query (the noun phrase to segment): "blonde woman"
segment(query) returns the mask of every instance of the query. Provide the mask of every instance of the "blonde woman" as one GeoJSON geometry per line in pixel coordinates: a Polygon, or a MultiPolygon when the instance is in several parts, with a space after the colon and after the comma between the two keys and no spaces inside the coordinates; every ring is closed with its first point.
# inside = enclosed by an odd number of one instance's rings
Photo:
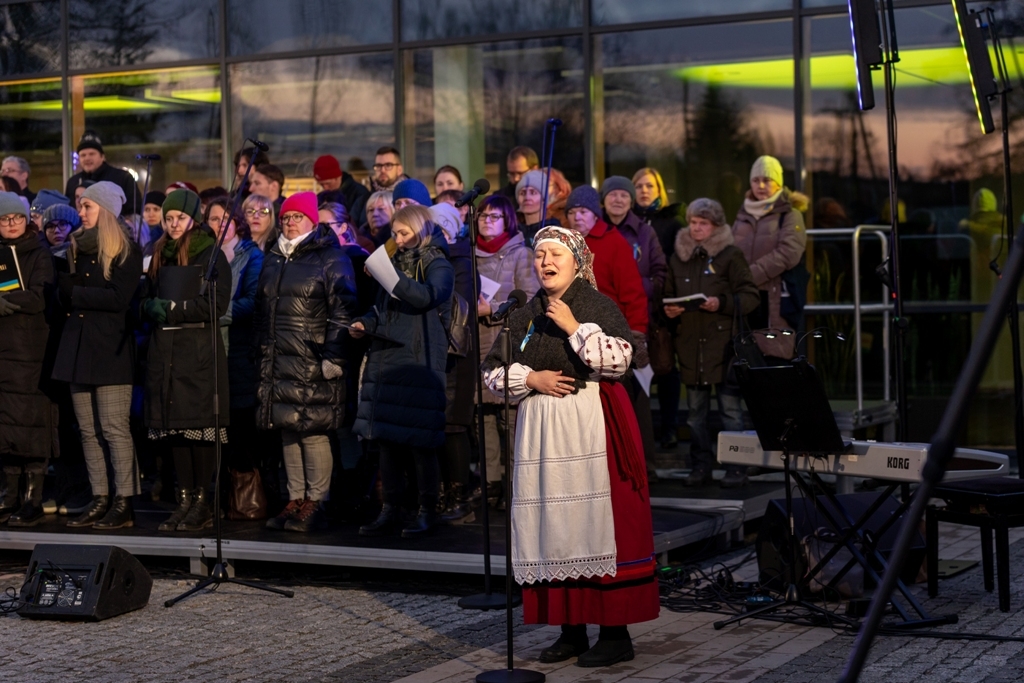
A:
{"type": "Polygon", "coordinates": [[[72,401],[80,428],[93,499],[86,511],[68,523],[70,527],[120,528],[133,525],[131,496],[141,493],[138,467],[129,428],[129,412],[131,406],[135,343],[127,318],[129,307],[143,272],[141,251],[125,234],[117,219],[125,200],[123,190],[111,181],[100,181],[85,190],[81,199],[79,213],[83,226],[72,235],[68,259],[70,272],[61,273],[58,279],[59,296],[67,315],[54,366],[53,379],[70,383],[72,401]],[[107,480],[107,457],[114,473],[113,498],[107,480]]]}
{"type": "Polygon", "coordinates": [[[242,205],[242,213],[249,228],[251,238],[265,254],[274,245],[280,235],[280,231],[277,226],[276,215],[274,204],[270,199],[262,195],[251,194],[244,201],[242,205]]]}
{"type": "MultiPolygon", "coordinates": [[[[448,259],[449,247],[441,229],[433,222],[431,212],[423,206],[410,206],[395,212],[392,223],[393,241],[384,246],[393,253],[392,262],[400,278],[391,295],[382,289],[371,312],[353,322],[354,329],[371,331],[402,343],[396,345],[374,338],[368,355],[354,430],[356,434],[379,443],[384,506],[377,520],[360,528],[360,535],[377,536],[397,532],[401,525],[400,501],[403,497],[406,459],[413,457],[419,493],[418,517],[401,531],[404,538],[423,536],[438,522],[439,465],[435,451],[445,440],[447,329],[455,272],[448,259]]],[[[353,337],[361,337],[363,333],[355,331],[353,337]]]]}

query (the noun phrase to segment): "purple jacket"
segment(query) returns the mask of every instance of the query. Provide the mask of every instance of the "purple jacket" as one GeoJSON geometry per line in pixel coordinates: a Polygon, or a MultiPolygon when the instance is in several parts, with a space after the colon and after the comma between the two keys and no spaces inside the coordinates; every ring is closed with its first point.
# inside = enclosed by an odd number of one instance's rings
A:
{"type": "MultiPolygon", "coordinates": [[[[643,286],[649,302],[653,302],[662,288],[668,271],[667,260],[657,235],[652,227],[630,210],[621,225],[615,226],[631,246],[642,278],[643,286]]],[[[606,214],[605,218],[609,225],[613,225],[608,219],[606,214]]]]}

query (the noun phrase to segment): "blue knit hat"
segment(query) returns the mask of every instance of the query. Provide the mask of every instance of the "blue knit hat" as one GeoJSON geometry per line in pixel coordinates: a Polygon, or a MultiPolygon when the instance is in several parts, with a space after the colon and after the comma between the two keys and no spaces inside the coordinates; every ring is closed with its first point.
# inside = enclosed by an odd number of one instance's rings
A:
{"type": "Polygon", "coordinates": [[[419,180],[410,178],[401,181],[394,186],[393,191],[393,202],[397,203],[399,199],[409,199],[424,207],[429,208],[433,203],[428,190],[426,186],[419,180]]]}
{"type": "Polygon", "coordinates": [[[57,205],[61,205],[70,206],[70,200],[64,195],[54,190],[47,189],[40,190],[31,204],[31,212],[43,214],[50,206],[57,205]]]}
{"type": "Polygon", "coordinates": [[[77,229],[81,224],[80,216],[74,208],[65,204],[54,204],[47,208],[43,213],[43,226],[52,221],[64,221],[71,225],[73,229],[77,229]]]}
{"type": "Polygon", "coordinates": [[[572,191],[566,201],[565,210],[567,215],[574,208],[581,207],[589,210],[596,215],[600,217],[602,214],[600,193],[589,185],[581,185],[572,191]]]}

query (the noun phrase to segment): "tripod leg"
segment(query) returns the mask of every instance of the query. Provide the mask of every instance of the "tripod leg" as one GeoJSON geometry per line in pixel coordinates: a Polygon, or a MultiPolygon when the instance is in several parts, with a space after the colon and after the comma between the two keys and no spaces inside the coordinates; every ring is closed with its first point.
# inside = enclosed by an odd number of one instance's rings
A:
{"type": "Polygon", "coordinates": [[[172,607],[177,603],[206,588],[213,584],[217,583],[215,579],[209,578],[198,583],[195,587],[180,595],[164,602],[164,607],[172,607]]]}
{"type": "Polygon", "coordinates": [[[720,630],[726,626],[739,622],[745,619],[754,618],[788,604],[785,600],[777,600],[752,610],[747,611],[722,621],[714,622],[712,627],[716,630],[720,630]]]}
{"type": "Polygon", "coordinates": [[[252,588],[278,594],[290,598],[294,597],[294,591],[281,589],[243,580],[232,578],[228,578],[223,582],[246,586],[252,588]]]}

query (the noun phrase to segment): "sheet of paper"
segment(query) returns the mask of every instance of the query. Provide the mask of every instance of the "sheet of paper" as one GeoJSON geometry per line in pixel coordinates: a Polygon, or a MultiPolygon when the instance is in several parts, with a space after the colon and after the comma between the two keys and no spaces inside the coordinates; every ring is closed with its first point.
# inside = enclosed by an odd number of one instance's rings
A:
{"type": "Polygon", "coordinates": [[[499,291],[501,284],[480,274],[481,295],[486,302],[491,303],[494,297],[499,291]]]}
{"type": "Polygon", "coordinates": [[[394,297],[393,290],[399,281],[399,277],[393,266],[388,255],[385,246],[380,246],[366,259],[365,266],[372,277],[394,297]]]}
{"type": "Polygon", "coordinates": [[[689,302],[702,302],[707,300],[707,296],[702,293],[699,293],[683,297],[667,298],[662,300],[662,304],[683,304],[689,302]]]}
{"type": "Polygon", "coordinates": [[[653,370],[650,364],[634,370],[634,375],[640,383],[642,388],[649,397],[650,393],[652,380],[654,376],[653,370]]]}
{"type": "Polygon", "coordinates": [[[145,256],[143,260],[143,277],[145,277],[145,273],[148,273],[152,259],[152,256],[145,256]]]}

